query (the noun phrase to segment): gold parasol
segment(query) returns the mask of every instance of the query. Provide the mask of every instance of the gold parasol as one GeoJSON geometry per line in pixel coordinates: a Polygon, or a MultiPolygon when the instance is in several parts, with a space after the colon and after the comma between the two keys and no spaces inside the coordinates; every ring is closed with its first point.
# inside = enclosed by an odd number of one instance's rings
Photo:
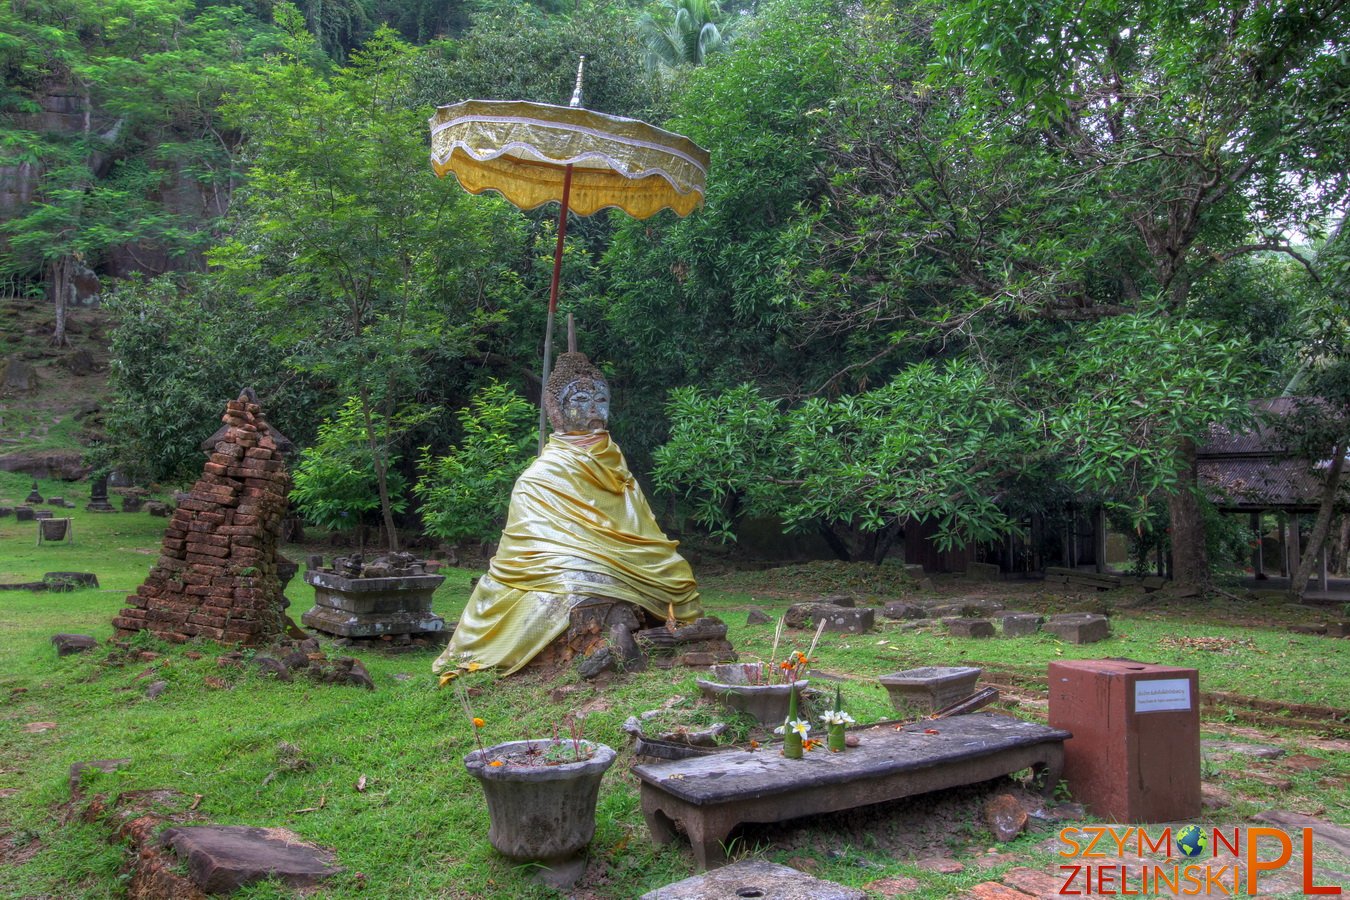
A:
{"type": "MultiPolygon", "coordinates": [[[[667,208],[684,217],[703,203],[709,154],[686,138],[639,121],[581,108],[583,56],[569,107],[525,101],[468,100],[439,108],[431,120],[431,164],[438,176],[453,174],[464,189],[474,194],[494,190],[523,211],[558,201],[560,210],[544,347],[543,384],[548,380],[563,244],[569,210],[585,217],[605,208],[617,208],[641,220],[667,208]]],[[[546,421],[541,402],[540,449],[545,438],[546,421]]]]}

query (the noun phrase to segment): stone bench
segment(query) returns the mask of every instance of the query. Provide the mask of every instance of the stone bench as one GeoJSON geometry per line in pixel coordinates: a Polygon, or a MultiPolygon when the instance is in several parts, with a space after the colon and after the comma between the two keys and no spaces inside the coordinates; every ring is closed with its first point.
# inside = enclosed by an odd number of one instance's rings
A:
{"type": "Polygon", "coordinates": [[[770,823],[843,810],[984,781],[1031,767],[1043,776],[1044,794],[1050,797],[1062,774],[1064,742],[1072,733],[991,713],[978,713],[902,726],[886,723],[852,730],[859,738],[859,746],[836,754],[820,748],[797,761],[784,758],[777,742],[756,752],[727,751],[691,759],[633,766],[641,782],[641,809],[655,844],[671,843],[681,830],[688,835],[699,870],[726,863],[725,846],[735,828],[744,823],[770,823]]]}

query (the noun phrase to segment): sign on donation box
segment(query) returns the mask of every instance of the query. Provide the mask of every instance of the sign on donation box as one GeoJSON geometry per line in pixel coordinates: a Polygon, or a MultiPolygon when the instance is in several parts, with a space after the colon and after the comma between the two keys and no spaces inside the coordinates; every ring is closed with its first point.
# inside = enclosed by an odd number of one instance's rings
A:
{"type": "Polygon", "coordinates": [[[1201,809],[1201,768],[1198,673],[1195,669],[1156,665],[1120,659],[1058,661],[1049,664],[1049,725],[1074,733],[1065,744],[1064,776],[1075,799],[1083,803],[1092,814],[1108,821],[1144,823],[1178,821],[1198,816],[1201,809]]]}

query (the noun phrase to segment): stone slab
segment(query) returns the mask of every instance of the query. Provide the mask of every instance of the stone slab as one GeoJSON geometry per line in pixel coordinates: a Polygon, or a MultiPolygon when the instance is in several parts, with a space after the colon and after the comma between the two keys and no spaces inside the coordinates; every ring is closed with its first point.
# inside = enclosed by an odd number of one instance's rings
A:
{"type": "Polygon", "coordinates": [[[971,638],[986,638],[993,637],[996,632],[992,622],[984,619],[968,618],[958,618],[951,620],[948,624],[949,631],[953,636],[971,638]]]}
{"type": "Polygon", "coordinates": [[[860,634],[872,630],[875,624],[875,608],[850,608],[824,603],[801,603],[790,606],[785,616],[787,626],[793,628],[814,629],[824,620],[824,631],[837,633],[860,634]]]}
{"type": "Polygon", "coordinates": [[[1028,636],[1037,633],[1045,620],[1043,616],[1035,613],[1019,612],[1005,612],[1000,617],[1004,636],[1010,637],[1028,636]]]}
{"type": "Polygon", "coordinates": [[[1106,616],[1090,613],[1072,613],[1052,616],[1041,628],[1067,642],[1075,644],[1085,644],[1098,642],[1107,639],[1110,635],[1110,623],[1106,616]]]}
{"type": "Polygon", "coordinates": [[[725,863],[726,841],[741,823],[768,823],[844,810],[987,780],[1028,768],[1043,769],[1044,782],[1052,792],[1062,771],[1063,741],[1072,736],[1069,732],[990,713],[977,713],[897,728],[891,723],[849,730],[859,744],[839,753],[814,752],[799,760],[784,757],[777,742],[754,752],[721,753],[666,763],[633,766],[632,772],[639,778],[643,814],[654,843],[672,843],[681,832],[688,836],[697,866],[704,869],[725,863]]]}
{"type": "Polygon", "coordinates": [[[97,640],[91,636],[67,633],[59,633],[51,636],[51,643],[55,646],[58,656],[65,656],[84,652],[94,649],[98,646],[97,640]]]}
{"type": "Polygon", "coordinates": [[[284,829],[235,826],[204,825],[167,828],[160,837],[162,846],[171,848],[187,863],[193,883],[208,893],[227,893],[266,879],[275,878],[294,888],[312,887],[342,870],[335,863],[335,852],[305,842],[297,835],[284,829]]]}
{"type": "Polygon", "coordinates": [[[895,620],[923,619],[928,617],[928,610],[922,606],[904,601],[892,601],[886,603],[882,613],[885,618],[895,620]]]}
{"type": "Polygon", "coordinates": [[[867,900],[866,892],[817,878],[789,867],[762,860],[742,860],[742,861],[662,887],[641,896],[641,900],[727,900],[731,898],[761,898],[765,900],[867,900]]]}

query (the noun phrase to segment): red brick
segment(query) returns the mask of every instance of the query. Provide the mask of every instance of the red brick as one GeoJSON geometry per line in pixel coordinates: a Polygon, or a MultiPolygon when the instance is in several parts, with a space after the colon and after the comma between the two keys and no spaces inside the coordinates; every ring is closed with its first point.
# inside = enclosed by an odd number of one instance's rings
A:
{"type": "Polygon", "coordinates": [[[227,474],[227,466],[221,463],[209,461],[203,467],[203,473],[218,476],[223,476],[227,474]]]}
{"type": "Polygon", "coordinates": [[[190,539],[187,544],[188,556],[190,563],[194,554],[206,555],[210,557],[223,559],[231,554],[227,546],[216,546],[203,540],[192,540],[190,539]]]}
{"type": "Polygon", "coordinates": [[[210,510],[214,508],[214,504],[200,499],[194,499],[190,498],[184,500],[179,503],[179,510],[198,511],[210,510]]]}

